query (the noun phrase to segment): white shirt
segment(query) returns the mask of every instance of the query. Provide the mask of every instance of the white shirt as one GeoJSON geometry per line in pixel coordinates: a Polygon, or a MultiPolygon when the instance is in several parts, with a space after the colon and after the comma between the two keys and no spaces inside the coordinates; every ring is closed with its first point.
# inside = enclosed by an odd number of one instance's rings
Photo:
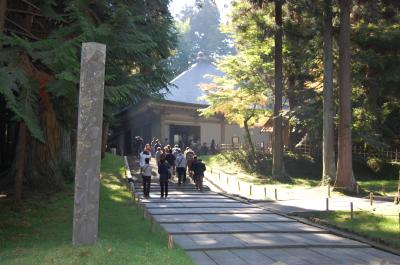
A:
{"type": "Polygon", "coordinates": [[[152,166],[148,164],[145,164],[142,168],[142,175],[145,176],[151,176],[152,174],[152,166]]]}
{"type": "Polygon", "coordinates": [[[140,154],[139,164],[141,168],[142,167],[145,165],[145,159],[147,158],[151,159],[151,155],[150,151],[148,155],[147,155],[142,152],[140,154]]]}

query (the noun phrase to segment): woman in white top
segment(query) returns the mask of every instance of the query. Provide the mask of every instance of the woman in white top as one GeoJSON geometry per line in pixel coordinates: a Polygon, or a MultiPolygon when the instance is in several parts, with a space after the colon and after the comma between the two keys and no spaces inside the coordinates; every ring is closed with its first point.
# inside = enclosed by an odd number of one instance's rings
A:
{"type": "Polygon", "coordinates": [[[150,158],[145,158],[145,163],[143,167],[141,167],[142,176],[143,190],[143,195],[145,198],[149,198],[150,196],[151,174],[152,176],[152,166],[149,164],[150,158]]]}
{"type": "Polygon", "coordinates": [[[141,169],[145,164],[145,159],[148,158],[150,159],[151,158],[151,154],[149,150],[147,149],[143,149],[145,150],[140,153],[139,164],[141,169]]]}

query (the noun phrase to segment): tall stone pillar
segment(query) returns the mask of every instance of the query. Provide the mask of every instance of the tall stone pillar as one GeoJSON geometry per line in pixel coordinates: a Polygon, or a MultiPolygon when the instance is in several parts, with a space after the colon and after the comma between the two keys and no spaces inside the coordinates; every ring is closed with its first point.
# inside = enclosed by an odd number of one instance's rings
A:
{"type": "Polygon", "coordinates": [[[106,46],[102,44],[94,43],[83,43],[81,54],[81,64],[80,83],[78,121],[75,178],[73,233],[73,245],[91,245],[96,243],[97,239],[98,227],[100,174],[101,147],[103,112],[104,85],[106,46]]]}

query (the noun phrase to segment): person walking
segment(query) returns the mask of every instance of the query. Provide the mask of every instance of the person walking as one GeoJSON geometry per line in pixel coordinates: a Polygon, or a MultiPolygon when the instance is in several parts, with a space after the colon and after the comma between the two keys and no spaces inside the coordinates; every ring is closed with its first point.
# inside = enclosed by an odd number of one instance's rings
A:
{"type": "Polygon", "coordinates": [[[203,184],[204,172],[206,171],[206,167],[204,163],[203,163],[201,159],[197,159],[197,156],[195,156],[191,167],[194,173],[194,179],[196,187],[196,189],[201,190],[199,191],[203,192],[203,184]]]}
{"type": "Polygon", "coordinates": [[[170,170],[171,176],[175,174],[175,162],[176,158],[175,157],[172,153],[172,151],[170,148],[167,152],[165,159],[168,163],[170,167],[170,170]]]}
{"type": "MultiPolygon", "coordinates": [[[[151,155],[148,149],[146,148],[140,153],[139,158],[139,165],[141,170],[142,168],[145,164],[145,159],[148,158],[149,158],[150,161],[151,155]]],[[[142,174],[142,169],[141,172],[142,174]]]]}
{"type": "Polygon", "coordinates": [[[181,150],[179,150],[176,158],[175,162],[178,178],[178,185],[181,185],[181,183],[186,183],[186,159],[181,150]]]}
{"type": "Polygon", "coordinates": [[[160,160],[160,165],[158,169],[159,177],[159,179],[161,194],[160,198],[167,198],[168,194],[168,182],[170,178],[170,172],[168,163],[163,159],[160,160]]]}
{"type": "Polygon", "coordinates": [[[163,152],[161,148],[162,147],[157,147],[157,150],[155,155],[156,161],[158,168],[160,165],[160,160],[164,158],[165,160],[165,157],[163,157],[163,152]]]}
{"type": "Polygon", "coordinates": [[[187,147],[185,151],[184,155],[186,159],[186,165],[188,174],[189,172],[189,177],[192,178],[193,178],[193,175],[191,170],[192,166],[192,164],[195,154],[193,150],[189,147],[187,147]]]}
{"type": "Polygon", "coordinates": [[[158,150],[159,147],[162,148],[162,146],[159,140],[160,139],[156,139],[155,146],[154,144],[155,150],[158,150]]]}
{"type": "Polygon", "coordinates": [[[141,169],[142,174],[143,192],[143,196],[146,198],[150,198],[150,187],[151,183],[152,167],[149,163],[150,162],[150,158],[145,158],[145,164],[141,169]]]}

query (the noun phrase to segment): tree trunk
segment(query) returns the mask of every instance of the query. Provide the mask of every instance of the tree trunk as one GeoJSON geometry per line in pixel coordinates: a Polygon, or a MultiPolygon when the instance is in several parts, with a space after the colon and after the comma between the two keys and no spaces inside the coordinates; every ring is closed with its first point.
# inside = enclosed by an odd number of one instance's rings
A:
{"type": "Polygon", "coordinates": [[[27,130],[25,122],[21,122],[19,126],[18,141],[16,157],[17,171],[15,177],[15,199],[18,203],[21,202],[22,198],[23,182],[25,175],[26,152],[27,138],[27,130]]]}
{"type": "Polygon", "coordinates": [[[338,140],[338,165],[337,176],[335,184],[335,188],[339,190],[350,191],[352,192],[356,190],[356,183],[353,175],[352,162],[352,124],[351,117],[352,113],[351,106],[351,82],[350,47],[350,16],[351,0],[339,0],[340,10],[340,25],[339,48],[339,117],[338,140]]]}
{"type": "MultiPolygon", "coordinates": [[[[6,12],[7,4],[7,0],[0,0],[0,32],[2,33],[4,31],[5,27],[6,12]]],[[[2,44],[0,42],[0,48],[2,48],[2,44]]]]}
{"type": "Polygon", "coordinates": [[[274,106],[273,129],[273,155],[272,178],[279,180],[286,180],[287,177],[284,169],[283,152],[282,122],[281,110],[282,110],[283,81],[283,74],[282,43],[283,34],[282,21],[282,0],[275,0],[275,22],[277,28],[275,32],[275,85],[274,106]]]}
{"type": "Polygon", "coordinates": [[[72,154],[71,135],[71,131],[67,128],[65,126],[61,126],[61,149],[60,153],[61,155],[61,159],[66,162],[72,163],[72,154]]]}
{"type": "Polygon", "coordinates": [[[323,32],[324,46],[324,84],[323,95],[324,99],[323,104],[323,170],[321,183],[325,185],[329,183],[333,184],[336,176],[335,154],[334,145],[334,127],[333,118],[334,114],[333,99],[333,65],[332,42],[332,36],[333,32],[332,27],[332,0],[324,0],[324,21],[323,26],[324,28],[323,32]]]}
{"type": "Polygon", "coordinates": [[[101,155],[102,160],[105,156],[107,145],[108,140],[109,122],[104,121],[103,123],[102,132],[102,137],[101,154],[101,155]]]}

